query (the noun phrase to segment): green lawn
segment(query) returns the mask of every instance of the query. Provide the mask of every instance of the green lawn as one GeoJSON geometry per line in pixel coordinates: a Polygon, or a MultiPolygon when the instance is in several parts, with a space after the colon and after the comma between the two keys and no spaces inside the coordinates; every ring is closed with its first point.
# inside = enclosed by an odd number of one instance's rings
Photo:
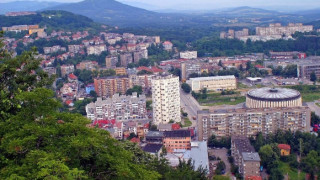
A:
{"type": "Polygon", "coordinates": [[[237,88],[239,89],[243,89],[250,88],[248,86],[242,83],[238,82],[237,84],[237,88]]]}
{"type": "Polygon", "coordinates": [[[192,123],[189,119],[190,118],[184,118],[183,120],[184,124],[183,122],[183,127],[189,127],[193,124],[192,123]]]}
{"type": "Polygon", "coordinates": [[[282,162],[279,163],[279,168],[281,172],[285,175],[287,174],[289,175],[289,179],[292,180],[304,180],[306,174],[303,172],[300,173],[299,178],[298,175],[298,170],[290,167],[289,164],[282,162]]]}
{"type": "Polygon", "coordinates": [[[317,92],[313,93],[301,93],[303,102],[312,102],[316,100],[319,100],[320,98],[320,92],[317,92]]]}
{"type": "Polygon", "coordinates": [[[209,106],[226,105],[234,105],[245,102],[245,99],[247,99],[243,96],[220,96],[222,95],[216,96],[209,96],[209,93],[207,99],[202,99],[198,100],[199,103],[204,106],[209,106]],[[234,101],[230,101],[233,99],[234,99],[234,101]]]}

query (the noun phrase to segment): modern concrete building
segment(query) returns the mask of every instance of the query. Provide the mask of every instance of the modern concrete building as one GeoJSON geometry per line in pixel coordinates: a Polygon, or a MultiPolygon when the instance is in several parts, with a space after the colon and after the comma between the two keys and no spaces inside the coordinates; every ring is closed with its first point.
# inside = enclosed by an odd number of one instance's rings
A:
{"type": "Polygon", "coordinates": [[[162,76],[158,76],[151,80],[152,87],[152,91],[153,113],[153,119],[154,123],[158,125],[160,123],[169,123],[170,119],[176,122],[180,122],[181,121],[180,102],[180,92],[179,77],[176,77],[172,75],[160,75],[162,76]]]}
{"type": "Polygon", "coordinates": [[[249,91],[247,94],[246,102],[246,106],[249,108],[268,108],[287,107],[298,107],[302,106],[302,99],[300,94],[301,93],[297,91],[292,89],[282,88],[270,88],[266,87],[264,88],[254,89],[249,91]]]}
{"type": "Polygon", "coordinates": [[[175,151],[176,150],[190,150],[191,148],[191,134],[189,130],[177,130],[175,131],[164,131],[164,133],[163,144],[169,154],[175,151]]]}
{"type": "Polygon", "coordinates": [[[101,96],[106,97],[110,97],[117,93],[125,94],[128,89],[131,88],[132,88],[132,86],[128,77],[126,76],[120,76],[116,77],[98,78],[94,79],[95,92],[96,90],[97,95],[101,97],[101,96]]]}
{"type": "MultiPolygon", "coordinates": [[[[241,135],[249,137],[255,135],[259,132],[261,132],[265,135],[276,132],[278,129],[285,130],[308,132],[310,128],[311,111],[308,107],[301,104],[301,100],[300,93],[286,89],[278,92],[268,92],[277,94],[286,91],[294,93],[288,93],[289,99],[286,99],[287,96],[273,95],[268,98],[262,98],[266,94],[264,94],[258,99],[252,99],[252,97],[256,98],[259,93],[247,94],[247,100],[248,104],[244,107],[230,109],[214,109],[203,111],[198,111],[198,134],[199,140],[207,140],[211,135],[215,135],[218,137],[237,135],[241,135]]],[[[259,89],[253,92],[261,92],[259,89]]]]}
{"type": "Polygon", "coordinates": [[[250,143],[249,139],[243,136],[232,136],[231,141],[231,154],[234,159],[234,161],[235,165],[239,167],[239,173],[242,174],[243,178],[245,179],[249,176],[260,176],[259,167],[260,169],[260,162],[261,160],[258,154],[250,143]]]}
{"type": "Polygon", "coordinates": [[[74,65],[70,64],[71,65],[63,65],[59,68],[61,68],[61,76],[64,77],[69,74],[74,72],[75,68],[74,69],[74,65]]]}
{"type": "Polygon", "coordinates": [[[187,82],[191,87],[192,91],[200,91],[205,88],[210,91],[216,91],[229,90],[236,89],[237,87],[237,81],[235,77],[236,76],[230,75],[232,76],[222,76],[204,77],[194,78],[190,78],[187,82]]]}
{"type": "Polygon", "coordinates": [[[109,69],[115,68],[118,62],[118,57],[116,56],[108,56],[105,58],[106,64],[106,68],[109,69]]]}
{"type": "Polygon", "coordinates": [[[127,65],[134,62],[133,61],[132,53],[123,53],[125,54],[121,54],[120,57],[121,66],[125,67],[129,66],[127,65]]]}
{"type": "Polygon", "coordinates": [[[108,98],[104,100],[101,99],[103,98],[97,98],[97,101],[89,104],[86,107],[87,118],[91,119],[92,121],[97,120],[113,120],[122,121],[147,119],[146,102],[146,97],[143,95],[137,96],[137,93],[133,93],[133,95],[132,96],[128,96],[116,94],[111,97],[113,98],[108,98]]]}
{"type": "Polygon", "coordinates": [[[297,64],[298,77],[303,78],[310,79],[310,74],[314,72],[316,74],[317,78],[320,78],[320,59],[312,61],[302,61],[298,63],[297,64]]]}
{"type": "Polygon", "coordinates": [[[180,58],[185,59],[196,59],[197,57],[197,51],[183,51],[185,52],[180,52],[180,58]]]}
{"type": "Polygon", "coordinates": [[[295,33],[296,32],[309,32],[313,31],[313,26],[311,25],[303,25],[302,23],[298,23],[294,24],[295,23],[289,23],[288,26],[283,26],[279,23],[274,23],[276,24],[270,24],[269,27],[256,27],[256,35],[261,36],[277,35],[281,35],[286,34],[284,35],[289,36],[295,33]]]}

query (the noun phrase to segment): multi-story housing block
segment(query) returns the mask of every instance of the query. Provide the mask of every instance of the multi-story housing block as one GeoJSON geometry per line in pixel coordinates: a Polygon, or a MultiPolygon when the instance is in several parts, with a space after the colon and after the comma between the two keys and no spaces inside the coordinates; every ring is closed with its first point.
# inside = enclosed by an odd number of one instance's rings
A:
{"type": "Polygon", "coordinates": [[[98,45],[96,45],[87,47],[87,54],[89,55],[93,55],[91,54],[96,55],[100,55],[102,52],[107,50],[107,49],[106,45],[102,44],[98,45]]]}
{"type": "Polygon", "coordinates": [[[134,62],[133,61],[132,53],[123,53],[125,54],[121,54],[120,57],[121,66],[125,67],[129,66],[127,65],[134,62]]]}
{"type": "Polygon", "coordinates": [[[197,51],[183,51],[185,52],[180,52],[180,58],[185,59],[196,59],[197,57],[197,51]]]}
{"type": "Polygon", "coordinates": [[[95,90],[98,96],[109,97],[110,97],[117,93],[125,94],[128,89],[131,88],[132,88],[132,86],[128,77],[127,76],[123,76],[121,77],[116,77],[98,78],[94,79],[94,82],[95,90]]]}
{"type": "Polygon", "coordinates": [[[86,106],[86,109],[87,117],[92,120],[112,120],[114,119],[118,121],[119,120],[138,120],[145,119],[147,118],[146,103],[146,99],[145,95],[140,95],[138,98],[137,93],[133,93],[132,96],[128,96],[116,94],[111,97],[113,98],[108,98],[104,100],[101,99],[103,98],[97,98],[97,101],[91,103],[86,106]]]}
{"type": "Polygon", "coordinates": [[[136,51],[133,53],[134,59],[134,63],[138,63],[140,59],[144,59],[142,58],[147,59],[148,57],[148,50],[146,49],[144,50],[136,51]]]}
{"type": "Polygon", "coordinates": [[[289,36],[295,33],[296,32],[309,32],[313,31],[313,26],[311,25],[303,25],[302,23],[298,23],[294,24],[295,23],[289,23],[288,26],[283,26],[279,23],[274,23],[276,24],[270,24],[269,27],[256,27],[256,33],[258,36],[262,36],[279,35],[284,35],[289,36]]]}
{"type": "Polygon", "coordinates": [[[98,67],[98,62],[94,61],[83,61],[76,65],[76,69],[85,70],[91,70],[89,71],[97,70],[99,66],[98,67]]]}
{"type": "Polygon", "coordinates": [[[70,65],[72,64],[68,65],[62,65],[61,68],[61,76],[64,77],[69,74],[74,72],[75,68],[74,70],[74,65],[70,65]]]}
{"type": "Polygon", "coordinates": [[[181,121],[180,112],[180,97],[179,78],[171,75],[160,75],[151,80],[152,88],[153,112],[153,120],[155,124],[164,123],[169,123],[170,119],[176,122],[180,122],[181,121]]]}
{"type": "Polygon", "coordinates": [[[191,79],[186,82],[191,86],[192,91],[200,91],[205,88],[208,90],[216,91],[229,90],[236,89],[237,87],[237,81],[234,75],[229,75],[231,76],[218,76],[208,77],[190,78],[191,79]]]}
{"type": "Polygon", "coordinates": [[[260,176],[260,162],[261,160],[258,154],[250,143],[249,139],[247,137],[241,136],[232,136],[231,141],[231,154],[234,159],[234,161],[235,165],[239,167],[239,172],[246,180],[248,176],[260,176]]]}
{"type": "Polygon", "coordinates": [[[111,69],[115,68],[118,62],[118,57],[116,56],[107,56],[105,60],[106,62],[106,67],[107,69],[111,69]]]}

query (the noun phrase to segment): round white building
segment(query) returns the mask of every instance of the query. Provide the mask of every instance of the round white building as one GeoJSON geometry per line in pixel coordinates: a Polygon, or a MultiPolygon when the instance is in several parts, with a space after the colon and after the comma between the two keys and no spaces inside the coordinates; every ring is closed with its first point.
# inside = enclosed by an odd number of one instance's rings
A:
{"type": "Polygon", "coordinates": [[[287,107],[297,107],[302,106],[302,100],[300,92],[292,89],[282,88],[272,88],[264,87],[266,88],[262,88],[251,90],[247,93],[246,102],[246,107],[251,108],[268,108],[287,107]]]}

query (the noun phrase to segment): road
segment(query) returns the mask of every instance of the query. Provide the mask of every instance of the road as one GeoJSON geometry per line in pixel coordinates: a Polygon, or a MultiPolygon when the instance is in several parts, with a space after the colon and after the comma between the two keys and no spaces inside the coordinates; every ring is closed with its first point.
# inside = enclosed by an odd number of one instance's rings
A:
{"type": "Polygon", "coordinates": [[[315,104],[316,103],[318,103],[318,101],[314,102],[310,102],[306,103],[311,110],[312,111],[314,111],[316,115],[320,116],[320,107],[315,104]]]}
{"type": "Polygon", "coordinates": [[[188,113],[188,117],[191,121],[192,123],[192,127],[196,127],[197,125],[197,121],[192,119],[194,118],[192,117],[197,117],[197,111],[202,109],[201,108],[201,107],[197,101],[193,98],[191,94],[189,94],[185,93],[180,87],[180,96],[181,108],[182,108],[184,112],[188,113]]]}

